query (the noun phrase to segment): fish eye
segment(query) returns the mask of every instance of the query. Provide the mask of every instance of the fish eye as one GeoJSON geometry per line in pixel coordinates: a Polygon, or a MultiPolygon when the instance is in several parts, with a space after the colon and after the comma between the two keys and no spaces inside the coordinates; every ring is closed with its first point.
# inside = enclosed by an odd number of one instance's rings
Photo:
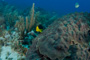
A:
{"type": "Polygon", "coordinates": [[[88,30],[88,34],[90,35],[90,30],[88,30]]]}
{"type": "Polygon", "coordinates": [[[42,29],[43,29],[43,27],[40,23],[39,28],[42,29]]]}
{"type": "Polygon", "coordinates": [[[90,53],[90,48],[88,50],[90,53]]]}

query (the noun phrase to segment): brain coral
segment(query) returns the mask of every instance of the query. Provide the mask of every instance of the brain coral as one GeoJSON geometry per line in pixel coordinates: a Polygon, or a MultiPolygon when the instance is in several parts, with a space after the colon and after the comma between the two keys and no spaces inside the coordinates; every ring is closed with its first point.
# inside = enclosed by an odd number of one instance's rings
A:
{"type": "Polygon", "coordinates": [[[88,32],[90,28],[89,25],[90,25],[89,21],[90,23],[90,14],[88,13],[75,13],[73,14],[69,14],[64,16],[57,20],[53,23],[39,35],[34,39],[32,45],[31,45],[29,50],[28,51],[26,56],[26,60],[90,60],[90,52],[88,51],[89,45],[90,37],[88,33],[88,32]]]}

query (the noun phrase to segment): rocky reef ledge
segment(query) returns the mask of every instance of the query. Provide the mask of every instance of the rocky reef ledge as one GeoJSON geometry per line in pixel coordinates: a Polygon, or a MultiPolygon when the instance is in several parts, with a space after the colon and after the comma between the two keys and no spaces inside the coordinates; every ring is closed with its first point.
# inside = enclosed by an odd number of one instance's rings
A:
{"type": "Polygon", "coordinates": [[[54,23],[53,23],[39,35],[34,39],[32,45],[31,45],[29,50],[28,51],[26,56],[26,60],[90,60],[90,44],[89,46],[90,42],[90,13],[72,13],[74,14],[69,14],[64,16],[59,19],[54,21],[54,23]]]}

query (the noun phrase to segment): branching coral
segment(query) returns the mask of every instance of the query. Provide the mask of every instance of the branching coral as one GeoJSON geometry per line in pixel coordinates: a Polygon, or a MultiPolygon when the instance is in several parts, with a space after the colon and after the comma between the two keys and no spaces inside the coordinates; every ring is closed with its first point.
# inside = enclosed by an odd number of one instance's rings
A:
{"type": "Polygon", "coordinates": [[[31,14],[30,19],[31,17],[30,21],[29,30],[29,32],[35,23],[34,12],[34,6],[35,4],[33,2],[32,11],[31,9],[31,14]]]}
{"type": "Polygon", "coordinates": [[[25,27],[24,18],[25,17],[19,16],[19,21],[16,21],[15,27],[19,29],[18,30],[21,32],[24,32],[25,31],[25,27]]]}
{"type": "Polygon", "coordinates": [[[28,32],[30,32],[35,23],[34,12],[34,4],[35,6],[34,2],[33,4],[30,15],[25,17],[25,20],[23,16],[19,16],[19,21],[16,22],[15,26],[18,30],[20,32],[21,38],[22,39],[24,39],[28,32]]]}
{"type": "Polygon", "coordinates": [[[34,13],[34,2],[31,10],[30,16],[26,16],[25,18],[25,22],[24,19],[24,17],[20,16],[19,19],[20,20],[16,22],[15,27],[19,29],[19,31],[24,32],[25,30],[30,31],[34,24],[35,24],[34,13]]]}
{"type": "Polygon", "coordinates": [[[8,26],[9,27],[13,27],[15,23],[16,20],[18,20],[18,14],[19,16],[18,11],[14,6],[12,6],[10,5],[5,2],[0,2],[0,16],[4,16],[6,28],[8,26]]]}

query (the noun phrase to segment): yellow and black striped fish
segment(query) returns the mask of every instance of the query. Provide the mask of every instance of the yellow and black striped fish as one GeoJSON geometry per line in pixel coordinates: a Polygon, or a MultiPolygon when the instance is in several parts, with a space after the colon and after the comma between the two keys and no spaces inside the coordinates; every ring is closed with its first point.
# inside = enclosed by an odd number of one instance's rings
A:
{"type": "Polygon", "coordinates": [[[41,25],[36,26],[36,32],[42,33],[41,32],[43,31],[44,27],[40,24],[41,25]]]}

